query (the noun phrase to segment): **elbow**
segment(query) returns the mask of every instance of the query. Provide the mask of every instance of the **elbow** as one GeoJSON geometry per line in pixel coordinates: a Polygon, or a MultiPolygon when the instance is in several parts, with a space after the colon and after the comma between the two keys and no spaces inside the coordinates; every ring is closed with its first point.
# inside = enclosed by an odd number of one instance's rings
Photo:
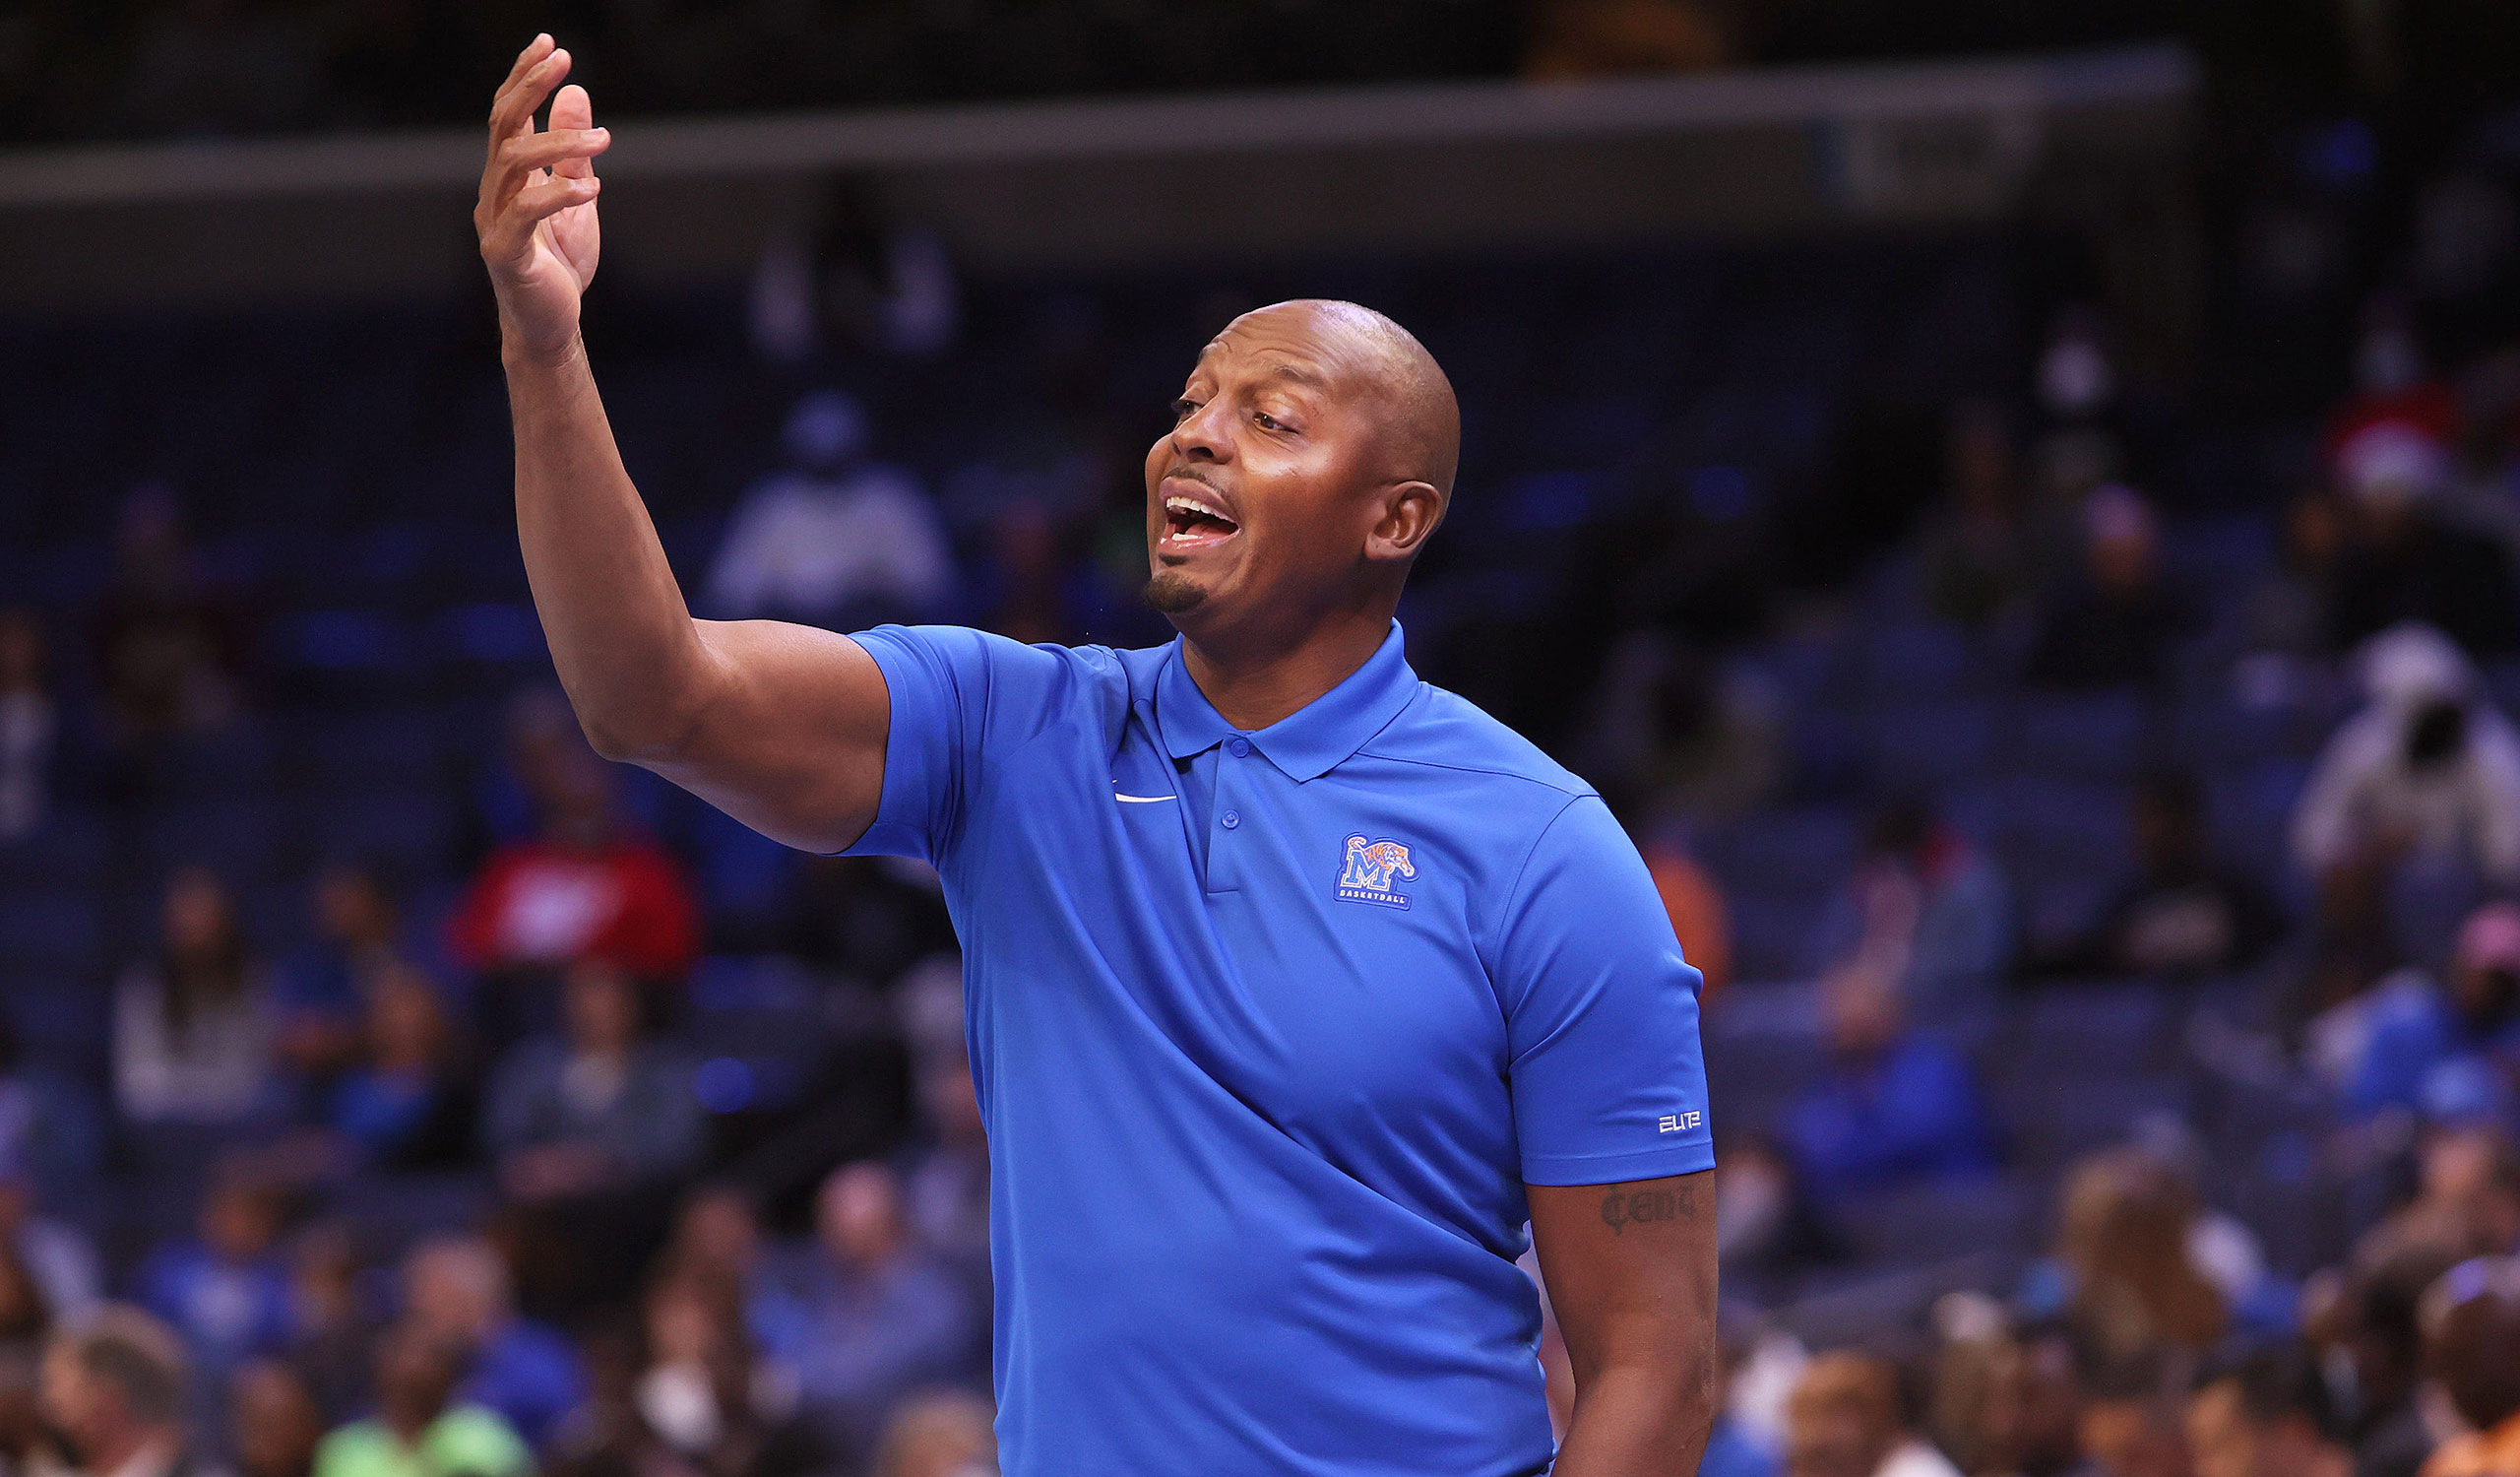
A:
{"type": "Polygon", "coordinates": [[[693,698],[662,696],[635,708],[577,701],[573,703],[581,731],[591,748],[603,759],[614,762],[647,765],[687,756],[704,728],[705,705],[693,698]]]}
{"type": "Polygon", "coordinates": [[[640,740],[634,730],[615,723],[599,719],[581,710],[579,716],[580,728],[588,743],[600,758],[613,762],[634,762],[649,755],[649,746],[640,740]]]}

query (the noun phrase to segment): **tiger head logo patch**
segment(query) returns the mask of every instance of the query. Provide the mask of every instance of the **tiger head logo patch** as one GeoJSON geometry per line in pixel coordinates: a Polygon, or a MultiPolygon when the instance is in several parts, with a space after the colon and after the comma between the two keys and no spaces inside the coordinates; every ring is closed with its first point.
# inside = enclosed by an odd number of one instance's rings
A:
{"type": "Polygon", "coordinates": [[[1351,835],[1346,841],[1343,867],[1335,889],[1340,899],[1405,909],[1411,906],[1409,897],[1397,888],[1399,878],[1413,879],[1418,875],[1408,845],[1388,839],[1371,840],[1361,835],[1351,835]]]}

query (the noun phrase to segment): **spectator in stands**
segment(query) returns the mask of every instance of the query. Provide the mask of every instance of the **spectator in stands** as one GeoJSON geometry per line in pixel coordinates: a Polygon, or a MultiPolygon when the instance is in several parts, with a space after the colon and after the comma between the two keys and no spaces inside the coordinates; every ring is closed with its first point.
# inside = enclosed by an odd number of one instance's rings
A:
{"type": "Polygon", "coordinates": [[[95,1250],[86,1235],[70,1225],[41,1214],[37,1185],[25,1173],[0,1164],[0,1240],[27,1269],[47,1309],[56,1319],[73,1322],[85,1318],[100,1302],[102,1283],[95,1250]]]}
{"type": "Polygon", "coordinates": [[[2348,511],[2345,542],[2325,618],[2330,649],[2343,650],[2404,622],[2420,622],[2442,631],[2474,657],[2487,660],[2520,648],[2520,604],[2507,556],[2490,538],[2452,525],[2434,506],[2448,466],[2439,438],[2424,427],[2399,419],[2382,419],[2356,430],[2336,447],[2333,464],[2348,511]]]}
{"type": "Polygon", "coordinates": [[[2425,1292],[2462,1257],[2437,1247],[2415,1245],[2377,1250],[2350,1270],[2331,1269],[2311,1277],[2301,1298],[2304,1335],[2346,1396],[2346,1434],[2361,1477],[2415,1477],[2435,1445],[2424,1396],[2424,1339],[2419,1314],[2425,1292]]]}
{"type": "Polygon", "coordinates": [[[2461,927],[2454,948],[2446,991],[2414,971],[2405,971],[2363,999],[2355,1032],[2362,1043],[2346,1075],[2345,1102],[2351,1112],[2364,1116],[2391,1107],[2421,1113],[2443,1106],[2463,1093],[2462,1076],[2473,1077],[2480,1069],[2497,1081],[2520,1062],[2520,905],[2497,901],[2477,909],[2461,927]]]}
{"type": "Polygon", "coordinates": [[[276,974],[277,1055],[316,1097],[360,1055],[367,1011],[366,985],[377,972],[398,962],[399,917],[395,901],[381,877],[371,867],[337,862],[318,872],[311,888],[316,936],[284,958],[276,974]]]}
{"type": "Polygon", "coordinates": [[[234,1433],[234,1477],[311,1477],[317,1449],[325,1434],[325,1420],[304,1379],[291,1365],[272,1360],[256,1360],[239,1369],[229,1381],[230,1426],[234,1433]]]}
{"type": "Polygon", "coordinates": [[[229,893],[214,872],[198,867],[179,869],[167,884],[161,916],[161,943],[156,960],[127,970],[116,991],[113,1047],[116,1097],[124,1118],[137,1123],[236,1123],[269,1106],[272,1036],[269,992],[264,970],[247,947],[229,893]]]}
{"type": "Polygon", "coordinates": [[[969,1477],[997,1471],[992,1407],[987,1399],[965,1391],[935,1390],[904,1399],[894,1414],[876,1450],[871,1477],[969,1477]]]}
{"type": "Polygon", "coordinates": [[[2107,326],[2099,311],[2087,303],[2071,303],[2058,310],[2034,370],[2034,384],[2042,424],[2029,456],[2029,487],[2034,521],[2043,526],[2069,521],[2097,487],[2126,474],[2126,455],[2117,424],[2119,378],[2107,342],[2107,326]]]}
{"type": "Polygon", "coordinates": [[[2422,1469],[2422,1477],[2512,1477],[2520,1472],[2520,1267],[2506,1259],[2480,1259],[2455,1266],[2426,1294],[2422,1311],[2427,1371],[2468,1432],[2441,1444],[2422,1469]]]}
{"type": "Polygon", "coordinates": [[[2184,1428],[2198,1477],[2357,1477],[2354,1456],[2333,1435],[2333,1400],[2318,1368],[2296,1346],[2288,1343],[2254,1353],[2231,1372],[2210,1380],[2189,1401],[2184,1428]]]}
{"type": "Polygon", "coordinates": [[[2191,776],[2177,772],[2152,775],[2139,785],[2132,803],[2138,868],[2103,909],[2095,929],[2074,950],[2068,965],[2092,972],[2193,977],[2243,968],[2263,957],[2285,932],[2285,922],[2276,905],[2251,879],[2214,858],[2203,829],[2201,799],[2191,776]]]}
{"type": "Polygon", "coordinates": [[[2231,1322],[2226,1295],[2216,1280],[2193,1188],[2181,1175],[2145,1150],[2123,1147],[2092,1155],[2074,1168],[2062,1188],[2055,1253],[2027,1274],[2016,1300],[2030,1318],[2061,1317],[2104,1368],[2115,1368],[2176,1350],[2196,1355],[2214,1347],[2231,1322]]]}
{"type": "Polygon", "coordinates": [[[793,1404],[793,1386],[757,1361],[744,1313],[742,1284],[703,1266],[666,1262],[652,1280],[643,1305],[647,1364],[638,1376],[634,1400],[647,1429],[701,1472],[730,1477],[746,1474],[793,1404]]]}
{"type": "Polygon", "coordinates": [[[278,1188],[237,1171],[220,1174],[202,1200],[196,1235],[163,1244],[143,1262],[133,1279],[140,1303],[181,1334],[198,1366],[220,1378],[250,1357],[281,1352],[291,1331],[290,1287],[286,1267],[277,1249],[284,1222],[284,1202],[278,1188]]]}
{"type": "Polygon", "coordinates": [[[54,1316],[41,1286],[24,1255],[11,1246],[0,1243],[0,1355],[37,1355],[53,1326],[54,1316]]]}
{"type": "Polygon", "coordinates": [[[1858,1194],[1924,1181],[1984,1174],[1994,1166],[1990,1130],[1975,1082],[1964,1059],[1934,1036],[1908,1024],[1897,990],[1881,977],[1859,968],[1843,972],[1826,984],[1830,1056],[1828,1067],[1806,1090],[1788,1116],[1788,1139],[1799,1178],[1823,1203],[1836,1204],[1858,1194]]]}
{"type": "Polygon", "coordinates": [[[356,1161],[390,1172],[451,1167],[469,1157],[473,1126],[471,1084],[464,1079],[444,1002],[436,984],[411,966],[395,960],[384,963],[369,976],[357,1063],[342,1074],[329,1094],[327,1124],[352,1146],[356,1161]]]}
{"type": "Polygon", "coordinates": [[[873,1444],[890,1405],[911,1389],[964,1378],[981,1331],[977,1310],[965,1286],[914,1242],[902,1211],[900,1184],[892,1169],[863,1160],[833,1171],[816,1197],[816,1244],[781,1296],[761,1308],[763,1344],[797,1372],[803,1412],[840,1445],[862,1450],[873,1444]]]}
{"type": "Polygon", "coordinates": [[[2233,674],[2242,701],[2261,707],[2280,706],[2303,695],[2309,681],[2300,665],[2323,657],[2328,649],[2326,616],[2344,538],[2345,515],[2338,499],[2323,487],[2315,487],[2292,499],[2283,512],[2280,563],[2246,594],[2236,612],[2236,643],[2240,665],[2233,674]]]}
{"type": "Polygon", "coordinates": [[[292,1315],[288,1360],[308,1387],[327,1424],[337,1424],[365,1409],[371,1400],[372,1354],[382,1319],[370,1287],[370,1268],[351,1226],[334,1220],[313,1226],[296,1238],[289,1258],[292,1315]]]}
{"type": "Polygon", "coordinates": [[[463,1352],[427,1327],[408,1322],[388,1331],[376,1355],[377,1413],[325,1437],[315,1457],[314,1477],[516,1477],[533,1470],[532,1452],[498,1411],[457,1396],[463,1352]]]}
{"type": "Polygon", "coordinates": [[[1091,610],[1091,594],[1076,588],[1080,575],[1090,580],[1092,569],[1066,558],[1067,532],[1040,497],[1019,493],[999,500],[985,523],[988,542],[985,558],[974,572],[974,604],[982,613],[982,627],[1026,644],[1074,644],[1082,639],[1083,616],[1091,610]]]}
{"type": "Polygon", "coordinates": [[[850,629],[886,619],[932,617],[948,608],[955,594],[956,571],[935,507],[909,472],[867,459],[869,432],[863,408],[845,392],[821,391],[802,397],[791,411],[785,437],[789,466],[753,485],[739,502],[709,571],[704,605],[710,613],[728,618],[774,617],[850,629]]]}
{"type": "Polygon", "coordinates": [[[52,768],[59,722],[56,703],[49,686],[43,629],[34,611],[25,607],[0,608],[0,846],[32,836],[42,828],[52,797],[52,768]]]}
{"type": "Polygon", "coordinates": [[[2365,1233],[2356,1252],[2358,1261],[2372,1265],[2408,1252],[2428,1251],[2443,1262],[2505,1252],[2520,1245],[2520,1159],[2507,1130],[2509,1097],[2506,1092],[2493,1105],[2498,1111],[2484,1120],[2427,1127],[2418,1142],[2415,1194],[2365,1233]]]}
{"type": "Polygon", "coordinates": [[[70,1192],[95,1173],[103,1160],[105,1128],[87,1084],[60,1062],[25,1051],[8,1012],[0,1012],[0,1235],[12,1222],[6,1197],[20,1189],[32,1194],[44,1188],[57,1194],[70,1192]]]}
{"type": "Polygon", "coordinates": [[[1861,968],[1897,985],[1913,1017],[1930,1024],[1984,1003],[2011,964],[2014,945],[2011,896],[2000,872],[1973,844],[1920,803],[1901,799],[1884,807],[1872,822],[1863,857],[1815,929],[1811,965],[1816,974],[1861,968]]]}
{"type": "Polygon", "coordinates": [[[2463,418],[2457,390],[2435,374],[2405,300],[2393,292],[2381,292],[2362,303],[2354,353],[2352,390],[2332,411],[2323,429],[2323,451],[2333,462],[2358,434],[2375,425],[2394,424],[2414,430],[2437,445],[2447,445],[2458,436],[2463,418]]]}
{"type": "Polygon", "coordinates": [[[1986,1311],[1984,1328],[1945,1329],[1946,1339],[1933,1366],[1931,1427],[1936,1444],[1970,1477],[2064,1477],[2082,1467],[2079,1437],[2080,1393],[2070,1341],[2051,1332],[2017,1337],[1988,1299],[1970,1293],[1955,1293],[1936,1305],[1936,1323],[1946,1324],[1945,1308],[1956,1302],[1986,1311]]]}
{"type": "Polygon", "coordinates": [[[57,1336],[45,1352],[41,1381],[44,1414],[69,1449],[79,1471],[91,1477],[207,1477],[215,1471],[190,1445],[182,1420],[187,1404],[188,1376],[181,1345],[171,1331],[136,1308],[108,1307],[88,1322],[57,1336]]]}
{"type": "Polygon", "coordinates": [[[2323,751],[2295,814],[2292,839],[2296,860],[2315,878],[2352,867],[2389,870],[2404,859],[2438,867],[2467,867],[2494,887],[2520,884],[2520,741],[2505,719],[2479,696],[2476,670],[2456,648],[2429,627],[2404,624],[2370,641],[2358,658],[2368,703],[2334,734],[2323,751]]]}
{"type": "Polygon", "coordinates": [[[2087,1459],[2074,1477],[2193,1477],[2183,1430],[2185,1373],[2195,1357],[2186,1351],[2154,1350],[2109,1358],[2086,1355],[2085,1396],[2077,1419],[2077,1440],[2087,1459]]]}
{"type": "Polygon", "coordinates": [[[531,840],[564,803],[557,791],[589,746],[564,691],[555,685],[533,684],[511,693],[502,714],[502,741],[497,761],[484,768],[474,795],[482,827],[495,846],[531,840]]]}
{"type": "Polygon", "coordinates": [[[989,1294],[989,1176],[986,1136],[967,1052],[959,969],[915,970],[897,1002],[904,1035],[912,1050],[924,1139],[905,1157],[902,1189],[904,1212],[916,1241],[967,1281],[982,1304],[989,1294]]]}
{"type": "Polygon", "coordinates": [[[643,1037],[642,999],[636,985],[611,962],[592,956],[569,968],[564,984],[564,1036],[525,1041],[500,1066],[484,1107],[484,1134],[508,1193],[523,1201],[539,1202],[661,1183],[695,1167],[705,1146],[703,1115],[690,1087],[690,1067],[667,1049],[643,1037]]]}
{"type": "Polygon", "coordinates": [[[1850,1251],[1802,1180],[1793,1157],[1781,1146],[1760,1135],[1725,1131],[1715,1176],[1719,1256],[1727,1285],[1765,1288],[1815,1266],[1846,1259],[1850,1251]]]}
{"type": "Polygon", "coordinates": [[[540,834],[533,840],[511,843],[493,853],[464,893],[449,929],[453,951],[463,964],[489,977],[494,987],[487,1004],[505,1039],[547,1020],[550,990],[559,975],[580,961],[600,960],[648,986],[680,981],[697,954],[698,907],[681,869],[657,843],[628,829],[615,815],[614,771],[580,742],[551,751],[547,771],[528,778],[542,807],[540,834]]]}
{"type": "Polygon", "coordinates": [[[703,1184],[686,1196],[677,1214],[674,1230],[664,1257],[673,1264],[692,1267],[750,1289],[761,1267],[762,1254],[760,1219],[751,1197],[736,1185],[703,1184]]]}
{"type": "Polygon", "coordinates": [[[1685,959],[1701,972],[1701,1005],[1716,997],[1731,980],[1732,950],[1729,907],[1719,879],[1697,860],[1675,828],[1666,828],[1645,840],[1640,849],[1657,891],[1668,913],[1685,959]]]}
{"type": "Polygon", "coordinates": [[[2036,553],[2023,521],[2010,437],[2000,407],[1973,399],[1953,407],[1945,427],[1945,495],[1920,540],[1919,562],[1924,602],[1932,614],[1973,627],[1984,627],[2012,611],[2027,596],[2036,553]]]}
{"type": "Polygon", "coordinates": [[[507,1265],[490,1244],[477,1238],[445,1238],[422,1244],[406,1263],[404,1305],[410,1323],[424,1343],[455,1350],[462,1374],[458,1386],[459,1399],[496,1411],[530,1443],[538,1445],[584,1395],[584,1377],[575,1351],[558,1333],[515,1312],[507,1265]]]}
{"type": "Polygon", "coordinates": [[[1795,1387],[1789,1403],[1786,1468],[1789,1477],[1960,1477],[1959,1471],[1943,1454],[1906,1430],[1896,1374],[1888,1364],[1864,1354],[1839,1350],[1813,1359],[1795,1387]]]}
{"type": "Polygon", "coordinates": [[[2034,682],[2074,689],[2156,685],[2165,678],[2175,643],[2195,624],[2185,602],[2171,588],[2161,566],[2161,535],[2157,518],[2142,495],[2113,482],[2094,490],[2083,504],[2082,575],[2044,612],[2026,672],[2034,682]]]}
{"type": "Polygon", "coordinates": [[[1623,808],[1655,825],[1675,821],[1713,824],[1739,818],[1771,797],[1784,779],[1783,704],[1764,679],[1696,646],[1655,633],[1642,633],[1622,641],[1611,654],[1599,685],[1601,714],[1594,728],[1592,771],[1608,777],[1623,808]]]}
{"type": "Polygon", "coordinates": [[[195,571],[176,500],[170,489],[153,484],[137,488],[124,504],[117,533],[115,578],[98,614],[99,689],[111,737],[127,744],[148,743],[176,734],[215,730],[231,722],[241,708],[241,644],[233,615],[213,599],[195,571]]]}
{"type": "Polygon", "coordinates": [[[42,1357],[18,1351],[0,1351],[0,1466],[16,1474],[69,1470],[73,1465],[47,1421],[42,1400],[42,1357]]]}

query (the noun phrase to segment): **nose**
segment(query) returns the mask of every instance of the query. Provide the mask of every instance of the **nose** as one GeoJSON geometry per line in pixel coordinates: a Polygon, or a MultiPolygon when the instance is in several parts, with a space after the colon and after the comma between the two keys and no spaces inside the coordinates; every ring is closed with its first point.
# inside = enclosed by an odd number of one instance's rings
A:
{"type": "Polygon", "coordinates": [[[1223,396],[1218,396],[1201,405],[1175,426],[1168,439],[1176,456],[1182,461],[1196,463],[1222,463],[1231,456],[1229,410],[1223,396]]]}

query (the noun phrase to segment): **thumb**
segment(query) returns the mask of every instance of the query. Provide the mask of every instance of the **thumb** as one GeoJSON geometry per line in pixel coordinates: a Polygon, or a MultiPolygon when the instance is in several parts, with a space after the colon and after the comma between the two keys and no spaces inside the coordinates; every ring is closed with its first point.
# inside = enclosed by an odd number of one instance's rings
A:
{"type": "MultiPolygon", "coordinates": [[[[548,125],[551,130],[583,130],[593,127],[591,96],[583,86],[571,84],[559,90],[550,104],[548,125]]],[[[579,178],[591,176],[595,171],[591,158],[574,158],[561,161],[554,167],[554,173],[562,177],[579,178]]]]}

